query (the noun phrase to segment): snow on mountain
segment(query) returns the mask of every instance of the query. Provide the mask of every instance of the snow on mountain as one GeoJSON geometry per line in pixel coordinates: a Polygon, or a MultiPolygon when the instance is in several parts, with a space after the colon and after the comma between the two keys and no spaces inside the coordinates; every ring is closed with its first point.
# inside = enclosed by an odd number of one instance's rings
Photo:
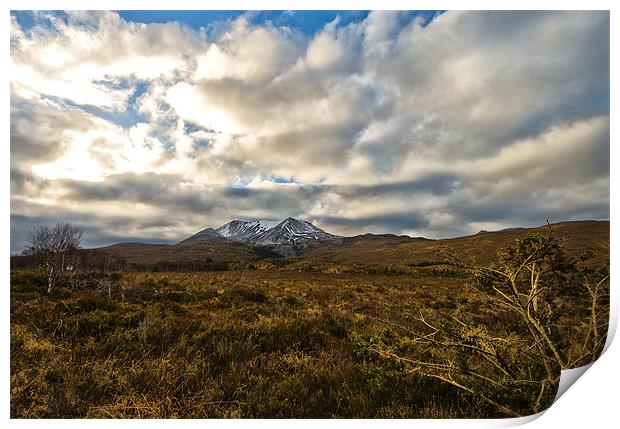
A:
{"type": "Polygon", "coordinates": [[[246,221],[234,220],[217,229],[218,233],[225,237],[241,241],[252,241],[253,237],[269,230],[270,230],[283,221],[271,220],[266,220],[246,221]]]}
{"type": "Polygon", "coordinates": [[[255,241],[259,244],[284,244],[282,243],[296,244],[300,241],[326,239],[333,236],[327,233],[308,222],[292,218],[287,218],[279,223],[274,227],[260,235],[255,241]]]}
{"type": "Polygon", "coordinates": [[[220,227],[216,231],[224,237],[237,241],[254,244],[268,245],[279,244],[295,244],[300,241],[305,240],[314,240],[327,239],[335,236],[324,231],[309,222],[289,217],[283,220],[254,220],[248,221],[234,220],[220,227]]]}
{"type": "Polygon", "coordinates": [[[217,229],[207,228],[178,243],[180,245],[188,246],[196,244],[223,243],[229,240],[253,245],[266,246],[283,255],[292,256],[301,254],[308,249],[332,242],[339,237],[326,232],[309,222],[290,217],[283,220],[234,220],[221,226],[217,229]]]}

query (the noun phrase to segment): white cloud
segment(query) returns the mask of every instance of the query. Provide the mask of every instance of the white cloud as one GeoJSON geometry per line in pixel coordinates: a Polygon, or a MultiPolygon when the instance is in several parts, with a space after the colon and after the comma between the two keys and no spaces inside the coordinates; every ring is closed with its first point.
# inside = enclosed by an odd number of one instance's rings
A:
{"type": "Polygon", "coordinates": [[[129,95],[128,89],[101,85],[100,81],[109,81],[111,76],[138,79],[151,79],[161,76],[169,76],[182,68],[187,54],[195,51],[200,44],[198,37],[174,24],[157,24],[147,25],[126,23],[117,14],[110,12],[70,12],[66,23],[52,15],[45,16],[55,25],[51,28],[39,27],[32,37],[26,37],[13,22],[14,42],[11,51],[11,81],[38,93],[65,98],[79,104],[88,104],[117,110],[123,107],[129,95]]]}
{"type": "Polygon", "coordinates": [[[248,83],[257,83],[264,84],[274,78],[277,74],[291,65],[299,53],[299,38],[285,31],[280,31],[272,27],[251,27],[243,17],[234,22],[234,26],[216,43],[211,44],[204,54],[200,55],[197,60],[197,69],[193,79],[199,80],[203,79],[210,80],[233,79],[241,80],[248,83]]]}
{"type": "Polygon", "coordinates": [[[198,123],[210,129],[228,134],[237,134],[243,132],[243,126],[236,121],[233,113],[221,108],[216,103],[210,103],[209,97],[202,94],[199,89],[185,82],[180,82],[171,87],[166,93],[165,97],[167,102],[174,108],[176,114],[181,118],[198,123]]]}

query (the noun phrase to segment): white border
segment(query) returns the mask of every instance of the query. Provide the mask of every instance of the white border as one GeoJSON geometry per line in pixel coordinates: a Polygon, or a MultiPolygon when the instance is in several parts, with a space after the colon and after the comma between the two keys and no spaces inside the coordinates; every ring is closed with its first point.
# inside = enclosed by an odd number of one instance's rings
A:
{"type": "MultiPolygon", "coordinates": [[[[39,0],[3,1],[4,13],[0,23],[4,36],[3,74],[7,74],[9,54],[9,10],[52,9],[111,9],[115,10],[142,9],[217,9],[221,10],[238,9],[278,10],[291,9],[356,9],[361,10],[384,9],[469,9],[474,10],[515,9],[610,10],[611,26],[611,143],[617,134],[617,126],[614,115],[617,110],[617,87],[614,80],[618,76],[617,53],[619,3],[608,0],[571,1],[560,2],[545,0],[497,1],[487,0],[465,1],[452,0],[382,1],[360,0],[320,0],[310,1],[280,0],[211,2],[191,0],[117,0],[80,2],[75,0],[43,1],[39,0]]],[[[609,427],[618,420],[617,384],[620,380],[617,362],[620,362],[620,348],[615,341],[580,381],[572,387],[541,417],[529,423],[529,427],[609,427]]],[[[128,425],[155,427],[168,427],[180,423],[184,426],[199,427],[207,424],[213,427],[247,426],[271,428],[286,427],[314,428],[318,425],[340,427],[354,424],[361,428],[374,428],[388,424],[395,427],[502,427],[525,423],[532,418],[498,420],[323,420],[237,420],[225,421],[211,420],[171,421],[47,420],[43,421],[13,420],[7,422],[13,427],[30,427],[34,424],[55,427],[92,427],[111,428],[128,425]]],[[[9,421],[10,379],[9,356],[9,269],[10,237],[9,198],[10,193],[9,108],[9,86],[7,77],[2,88],[4,102],[0,106],[3,114],[2,129],[5,135],[2,150],[4,166],[0,169],[2,180],[2,212],[4,216],[0,232],[1,251],[5,256],[0,258],[0,265],[3,279],[2,334],[0,338],[2,368],[0,398],[1,416],[5,422],[9,421]]],[[[618,316],[618,287],[615,274],[618,263],[615,247],[620,232],[616,223],[611,221],[612,301],[612,331],[616,329],[618,316]]],[[[611,168],[611,217],[616,218],[618,200],[612,197],[618,181],[618,172],[611,168]]],[[[611,144],[611,163],[618,159],[618,150],[611,144]]]]}

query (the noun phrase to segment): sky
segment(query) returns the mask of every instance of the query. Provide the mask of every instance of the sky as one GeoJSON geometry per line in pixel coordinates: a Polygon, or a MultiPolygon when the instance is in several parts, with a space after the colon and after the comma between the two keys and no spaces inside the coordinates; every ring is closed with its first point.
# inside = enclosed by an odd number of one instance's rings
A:
{"type": "Polygon", "coordinates": [[[334,234],[389,233],[436,238],[567,220],[609,219],[610,80],[609,75],[609,13],[573,11],[406,11],[121,11],[11,12],[10,50],[11,252],[25,248],[25,232],[34,225],[69,221],[84,229],[83,246],[94,247],[123,241],[176,242],[205,227],[217,227],[233,219],[267,219],[302,218],[334,234]]]}

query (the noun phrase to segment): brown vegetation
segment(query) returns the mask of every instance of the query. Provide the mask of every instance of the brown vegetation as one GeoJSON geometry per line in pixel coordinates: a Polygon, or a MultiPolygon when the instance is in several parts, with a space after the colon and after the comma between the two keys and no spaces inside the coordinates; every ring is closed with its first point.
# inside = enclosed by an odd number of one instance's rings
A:
{"type": "Polygon", "coordinates": [[[377,357],[401,364],[405,373],[412,373],[441,381],[468,393],[474,394],[506,415],[518,416],[530,412],[539,412],[551,404],[560,381],[560,370],[577,367],[592,362],[602,353],[608,325],[608,304],[609,270],[608,262],[599,267],[591,264],[592,252],[584,252],[577,259],[566,256],[561,240],[554,237],[551,228],[546,235],[528,235],[500,252],[498,263],[478,268],[469,268],[472,278],[471,287],[484,295],[488,303],[497,307],[496,317],[476,323],[467,308],[458,309],[448,317],[442,317],[435,323],[427,321],[422,313],[413,319],[419,327],[412,327],[387,321],[388,326],[396,327],[401,336],[364,338],[363,347],[377,357]],[[500,329],[496,320],[508,316],[514,329],[500,329]],[[557,322],[562,317],[566,320],[573,320],[573,330],[557,322]],[[586,309],[583,317],[574,317],[575,309],[586,309]],[[575,318],[584,326],[575,325],[575,318]]]}
{"type": "MultiPolygon", "coordinates": [[[[407,359],[436,364],[461,365],[465,357],[471,370],[497,381],[481,363],[484,358],[459,354],[459,348],[426,344],[421,352],[410,331],[426,335],[437,329],[435,341],[456,343],[465,341],[463,335],[473,330],[478,337],[504,338],[514,342],[497,355],[515,362],[520,371],[537,371],[542,366],[528,361],[526,348],[529,338],[519,314],[500,308],[495,296],[476,286],[466,269],[449,257],[449,253],[463,261],[479,251],[482,239],[492,243],[494,234],[500,234],[493,252],[526,236],[522,230],[463,238],[451,249],[445,243],[420,241],[395,244],[397,259],[388,258],[389,243],[372,263],[346,255],[346,260],[330,261],[311,254],[305,258],[248,260],[225,271],[193,272],[116,272],[93,270],[47,295],[43,291],[47,280],[42,270],[13,270],[11,277],[11,416],[16,418],[51,417],[137,417],[150,418],[199,417],[403,417],[414,418],[499,417],[536,412],[536,401],[519,394],[497,398],[485,396],[485,385],[467,385],[469,391],[456,387],[452,382],[465,383],[461,375],[436,372],[447,380],[430,379],[423,371],[414,371],[407,359]],[[510,411],[494,405],[484,398],[510,405],[510,411]],[[469,328],[449,331],[461,322],[469,328]],[[422,250],[415,246],[438,246],[422,250]],[[420,323],[429,324],[423,332],[420,323]]],[[[597,356],[593,355],[578,363],[574,359],[601,341],[608,298],[593,282],[566,282],[555,290],[552,301],[553,339],[564,361],[581,364],[597,356]],[[594,295],[601,310],[593,329],[591,301],[594,295]]],[[[569,257],[591,250],[580,264],[584,270],[599,266],[608,256],[608,223],[596,223],[586,228],[573,226],[565,245],[569,257]]],[[[555,391],[552,385],[546,387],[538,407],[545,408],[555,391]]],[[[565,235],[561,227],[554,227],[560,237],[565,235]]],[[[547,378],[543,363],[540,381],[547,378]]]]}

